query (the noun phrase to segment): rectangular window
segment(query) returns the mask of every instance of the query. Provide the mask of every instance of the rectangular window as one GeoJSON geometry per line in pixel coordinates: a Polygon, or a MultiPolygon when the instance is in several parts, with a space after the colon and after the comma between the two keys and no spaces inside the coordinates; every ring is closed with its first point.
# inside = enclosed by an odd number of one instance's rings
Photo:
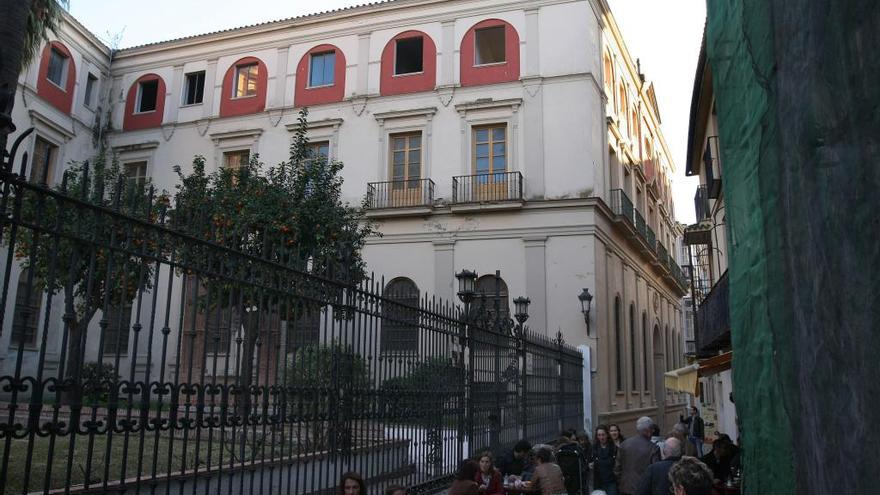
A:
{"type": "Polygon", "coordinates": [[[47,74],[47,78],[62,89],[66,89],[66,84],[68,68],[68,57],[58,50],[53,47],[50,51],[50,57],[47,74]]]}
{"type": "Polygon", "coordinates": [[[29,179],[32,183],[42,183],[45,178],[47,184],[51,184],[54,179],[54,168],[59,148],[41,137],[37,136],[35,140],[33,155],[33,159],[31,165],[29,179]]]}
{"type": "Polygon", "coordinates": [[[257,90],[258,64],[254,63],[236,67],[233,94],[233,98],[239,98],[256,96],[257,90]]]}
{"type": "Polygon", "coordinates": [[[329,141],[318,141],[314,142],[310,142],[307,146],[306,157],[306,162],[307,166],[316,163],[326,163],[329,157],[329,141]]]}
{"type": "Polygon", "coordinates": [[[312,54],[310,61],[309,84],[310,87],[328,86],[334,85],[335,59],[335,51],[312,54]]]}
{"type": "Polygon", "coordinates": [[[391,177],[394,189],[413,188],[418,187],[421,176],[421,158],[422,140],[421,131],[416,133],[398,134],[392,135],[390,140],[391,144],[391,177]]]}
{"type": "Polygon", "coordinates": [[[90,107],[94,107],[95,92],[95,88],[99,79],[93,74],[89,73],[87,77],[85,92],[84,97],[84,102],[85,106],[90,107]]]}
{"type": "Polygon", "coordinates": [[[217,309],[216,307],[212,307],[207,310],[205,330],[205,335],[206,351],[209,356],[218,355],[224,355],[229,353],[232,335],[239,329],[241,325],[237,318],[234,317],[230,308],[217,309]]]}
{"type": "Polygon", "coordinates": [[[143,113],[155,111],[157,107],[158,87],[159,83],[158,79],[153,79],[155,80],[144,81],[139,84],[138,91],[136,110],[137,113],[143,113]]]}
{"type": "Polygon", "coordinates": [[[147,176],[146,172],[147,168],[147,161],[139,161],[124,164],[124,170],[128,184],[139,189],[145,187],[147,176]]]}
{"type": "Polygon", "coordinates": [[[416,37],[397,40],[395,46],[395,74],[399,75],[417,73],[423,72],[423,37],[416,37]]]}
{"type": "Polygon", "coordinates": [[[197,72],[186,74],[185,78],[184,105],[190,105],[201,104],[203,101],[205,77],[205,71],[201,71],[197,72]]]}
{"type": "Polygon", "coordinates": [[[31,345],[35,344],[40,316],[42,296],[36,276],[28,285],[29,269],[24,269],[19,276],[16,292],[10,343],[14,347],[20,344],[31,345]]]}
{"type": "Polygon", "coordinates": [[[475,33],[475,65],[482,65],[498,63],[502,63],[506,61],[505,50],[505,26],[495,26],[476,30],[475,33]]]}
{"type": "Polygon", "coordinates": [[[249,162],[250,154],[250,150],[238,150],[232,151],[224,152],[223,157],[224,157],[223,164],[225,168],[236,170],[249,162]]]}
{"type": "Polygon", "coordinates": [[[503,124],[499,125],[494,125],[475,127],[473,129],[474,154],[473,159],[475,174],[490,174],[506,172],[507,168],[506,145],[506,125],[503,124]]]}
{"type": "Polygon", "coordinates": [[[132,306],[130,302],[121,307],[110,305],[105,316],[107,320],[107,325],[104,337],[104,355],[123,355],[127,355],[131,326],[132,306]]]}

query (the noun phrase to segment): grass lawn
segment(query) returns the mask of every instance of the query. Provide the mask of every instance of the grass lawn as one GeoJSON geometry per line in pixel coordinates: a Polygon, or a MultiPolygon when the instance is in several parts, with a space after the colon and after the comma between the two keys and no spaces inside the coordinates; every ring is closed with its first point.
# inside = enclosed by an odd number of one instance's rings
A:
{"type": "MultiPolygon", "coordinates": [[[[108,481],[137,477],[140,445],[140,434],[129,434],[127,454],[123,455],[125,439],[123,435],[114,434],[109,455],[107,455],[107,435],[95,435],[89,457],[89,436],[77,436],[74,443],[75,449],[70,456],[70,436],[56,438],[52,456],[50,488],[63,488],[67,482],[68,459],[72,457],[70,486],[85,484],[86,468],[90,456],[91,461],[88,477],[90,486],[101,485],[105,476],[105,468],[109,465],[108,481]],[[123,477],[123,459],[126,459],[124,473],[123,477]]],[[[210,449],[207,440],[208,431],[203,431],[200,443],[196,445],[194,432],[190,432],[185,451],[182,438],[174,438],[173,445],[166,431],[159,434],[157,455],[153,454],[157,444],[155,432],[146,432],[143,444],[143,455],[140,471],[143,478],[151,478],[155,460],[157,477],[168,472],[169,457],[171,461],[170,472],[175,473],[183,470],[185,453],[185,469],[191,472],[196,466],[196,455],[198,451],[198,466],[201,471],[207,467],[209,453],[212,467],[217,467],[220,461],[221,446],[219,430],[215,430],[210,449]]],[[[4,481],[6,493],[21,493],[24,486],[29,439],[12,440],[7,479],[4,481]]],[[[45,437],[35,437],[27,491],[43,490],[45,481],[50,439],[45,437]]],[[[228,466],[230,458],[231,439],[228,434],[223,446],[223,464],[228,466]]],[[[248,440],[244,454],[245,460],[249,460],[252,452],[250,444],[250,431],[248,431],[248,440]]],[[[5,441],[0,441],[0,461],[4,455],[5,441]]],[[[265,458],[270,457],[271,445],[265,445],[265,458]]],[[[262,445],[257,445],[256,457],[261,458],[262,445]]],[[[240,455],[240,442],[236,439],[235,452],[240,455]]],[[[279,456],[281,446],[276,443],[274,455],[279,456]]],[[[285,445],[285,454],[290,447],[285,445]]]]}

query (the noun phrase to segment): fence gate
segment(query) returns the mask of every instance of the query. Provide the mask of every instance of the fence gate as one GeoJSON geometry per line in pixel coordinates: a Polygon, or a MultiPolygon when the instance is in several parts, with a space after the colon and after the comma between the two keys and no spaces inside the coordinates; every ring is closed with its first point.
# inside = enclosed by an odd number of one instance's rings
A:
{"type": "MultiPolygon", "coordinates": [[[[151,198],[140,203],[123,182],[96,193],[86,168],[70,175],[55,190],[29,180],[23,164],[17,174],[7,165],[0,172],[2,290],[0,294],[0,480],[0,493],[193,493],[216,494],[330,493],[344,471],[358,471],[373,485],[397,482],[417,493],[449,480],[458,460],[482,448],[507,449],[521,437],[543,442],[555,439],[561,428],[582,425],[581,356],[572,346],[525,330],[500,309],[494,294],[467,309],[420,294],[404,281],[351,276],[344,251],[322,258],[270,242],[241,242],[242,248],[210,242],[195,234],[204,219],[151,198]]],[[[240,240],[252,240],[258,232],[236,232],[240,240]]]]}

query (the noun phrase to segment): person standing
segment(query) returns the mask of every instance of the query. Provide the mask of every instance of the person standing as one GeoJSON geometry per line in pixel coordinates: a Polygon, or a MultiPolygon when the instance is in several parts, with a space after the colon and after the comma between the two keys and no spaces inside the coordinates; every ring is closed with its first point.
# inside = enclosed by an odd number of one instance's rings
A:
{"type": "Polygon", "coordinates": [[[555,495],[567,493],[561,468],[554,462],[551,450],[546,448],[540,448],[535,455],[536,465],[532,481],[532,488],[534,492],[543,495],[555,495]]]}
{"type": "Polygon", "coordinates": [[[675,495],[711,495],[713,487],[712,474],[707,466],[698,460],[692,457],[686,456],[671,466],[669,476],[673,489],[675,495]]]}
{"type": "Polygon", "coordinates": [[[626,439],[621,432],[619,426],[616,424],[612,424],[608,426],[608,431],[611,439],[615,445],[618,449],[622,443],[626,439]]]}
{"type": "Polygon", "coordinates": [[[615,474],[618,480],[618,487],[621,494],[626,495],[635,495],[642,475],[649,465],[659,460],[659,450],[655,444],[650,441],[653,422],[650,417],[644,416],[637,420],[636,425],[637,435],[627,439],[619,446],[615,467],[615,474]]]}
{"type": "Polygon", "coordinates": [[[688,426],[688,441],[694,445],[696,451],[697,457],[703,457],[703,439],[705,435],[705,425],[703,419],[699,416],[699,411],[695,405],[690,408],[690,415],[687,419],[680,415],[680,421],[688,426]]]}
{"type": "Polygon", "coordinates": [[[671,483],[668,475],[672,465],[681,459],[682,451],[682,444],[676,437],[671,437],[661,442],[660,453],[663,460],[651,464],[642,475],[636,495],[669,495],[671,488],[671,483]]]}
{"type": "Polygon", "coordinates": [[[606,426],[600,425],[595,432],[595,443],[592,449],[592,454],[590,460],[590,466],[593,471],[594,489],[605,491],[607,495],[618,495],[617,485],[617,481],[614,471],[617,452],[617,447],[612,440],[606,426]]]}

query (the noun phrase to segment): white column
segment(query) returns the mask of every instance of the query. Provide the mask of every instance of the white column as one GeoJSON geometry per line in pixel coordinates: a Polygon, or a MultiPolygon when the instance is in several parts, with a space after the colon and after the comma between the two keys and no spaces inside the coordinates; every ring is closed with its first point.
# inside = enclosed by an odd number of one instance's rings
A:
{"type": "Polygon", "coordinates": [[[181,98],[183,83],[183,65],[175,65],[173,71],[172,80],[166,89],[165,108],[165,118],[164,122],[173,123],[177,121],[179,108],[181,103],[181,98]]]}
{"type": "Polygon", "coordinates": [[[455,271],[454,264],[454,250],[455,240],[439,240],[433,242],[435,254],[434,285],[434,292],[443,302],[453,304],[457,301],[454,300],[454,275],[455,271]]]}
{"type": "Polygon", "coordinates": [[[525,43],[526,53],[525,76],[532,76],[540,74],[539,55],[539,9],[533,8],[525,11],[526,19],[526,24],[525,43]]]}
{"type": "Polygon", "coordinates": [[[219,86],[217,84],[217,59],[209,59],[207,64],[204,87],[203,118],[209,118],[219,114],[219,100],[217,106],[217,110],[214,109],[214,103],[215,95],[219,95],[222,90],[222,76],[220,77],[219,86]]]}
{"type": "Polygon", "coordinates": [[[356,96],[364,96],[368,94],[369,88],[369,67],[370,45],[370,33],[366,33],[358,35],[358,62],[356,88],[355,90],[356,96]]]}
{"type": "Polygon", "coordinates": [[[529,320],[533,328],[550,335],[547,325],[547,307],[546,258],[546,236],[533,236],[522,238],[525,245],[526,285],[526,296],[531,300],[529,320]]]}
{"type": "Polygon", "coordinates": [[[454,21],[446,21],[441,24],[442,28],[442,32],[440,62],[441,71],[440,76],[439,86],[454,85],[454,77],[455,59],[454,54],[456,53],[455,40],[455,25],[454,21]]]}
{"type": "Polygon", "coordinates": [[[267,105],[269,108],[285,106],[287,90],[287,80],[289,51],[289,47],[282,47],[277,50],[277,71],[274,76],[275,82],[275,91],[271,100],[267,105]]]}

